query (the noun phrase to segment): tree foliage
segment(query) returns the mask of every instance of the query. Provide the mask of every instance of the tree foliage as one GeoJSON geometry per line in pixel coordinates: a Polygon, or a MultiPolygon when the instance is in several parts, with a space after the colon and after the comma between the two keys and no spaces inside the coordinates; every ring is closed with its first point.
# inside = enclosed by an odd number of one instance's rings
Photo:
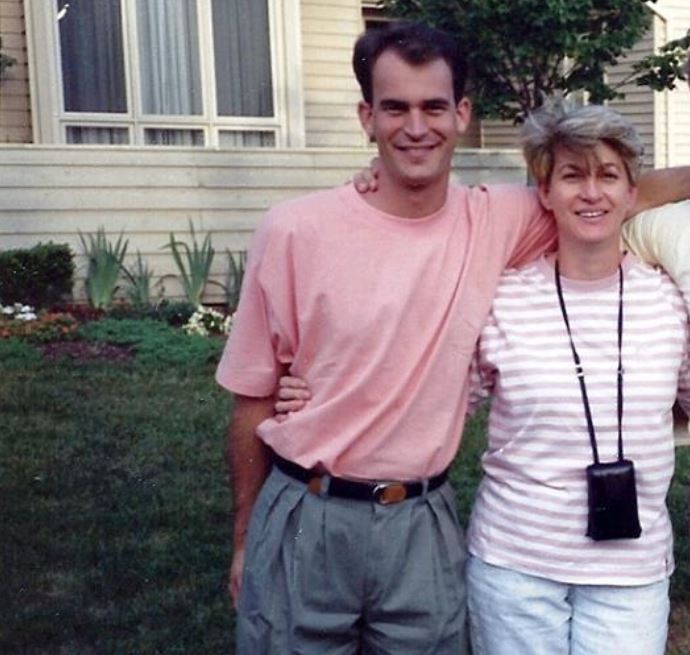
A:
{"type": "MultiPolygon", "coordinates": [[[[643,0],[382,0],[381,5],[393,16],[423,21],[451,33],[459,40],[472,71],[472,91],[476,115],[483,117],[493,117],[520,122],[527,112],[541,105],[546,97],[557,95],[566,96],[576,91],[587,91],[591,102],[598,103],[621,96],[617,89],[607,83],[605,72],[618,64],[618,59],[642,37],[651,24],[651,14],[643,0]]],[[[678,66],[661,53],[658,61],[645,63],[636,73],[644,84],[668,88],[680,71],[678,66]]]]}
{"type": "Polygon", "coordinates": [[[15,59],[1,52],[2,46],[2,41],[0,37],[0,80],[3,79],[6,69],[12,66],[16,63],[15,59]]]}
{"type": "Polygon", "coordinates": [[[688,51],[690,47],[690,29],[686,36],[668,43],[660,48],[659,52],[648,56],[633,67],[633,77],[636,84],[640,86],[647,86],[657,91],[670,90],[674,89],[678,80],[687,80],[687,72],[684,68],[688,51]]]}

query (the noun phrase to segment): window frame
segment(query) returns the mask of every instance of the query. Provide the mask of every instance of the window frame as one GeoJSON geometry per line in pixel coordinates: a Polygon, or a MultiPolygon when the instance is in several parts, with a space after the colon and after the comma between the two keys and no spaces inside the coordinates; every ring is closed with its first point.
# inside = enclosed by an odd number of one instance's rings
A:
{"type": "Polygon", "coordinates": [[[34,142],[67,145],[67,127],[127,127],[130,140],[126,147],[166,148],[175,146],[146,145],[145,129],[186,129],[203,131],[205,148],[220,148],[220,132],[231,131],[249,132],[262,131],[274,133],[275,148],[304,147],[305,133],[299,0],[268,0],[269,33],[274,113],[274,117],[252,117],[218,116],[216,105],[212,13],[211,0],[195,0],[198,20],[202,95],[202,113],[198,115],[148,115],[142,113],[139,89],[139,54],[137,46],[135,0],[121,0],[127,109],[126,113],[65,112],[64,107],[56,0],[25,0],[33,132],[34,142]]]}

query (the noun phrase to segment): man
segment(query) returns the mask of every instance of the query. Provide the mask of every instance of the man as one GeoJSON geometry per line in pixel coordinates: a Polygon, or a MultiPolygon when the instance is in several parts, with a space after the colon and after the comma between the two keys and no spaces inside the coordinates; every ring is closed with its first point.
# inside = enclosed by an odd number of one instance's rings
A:
{"type": "MultiPolygon", "coordinates": [[[[690,314],[690,199],[685,201],[667,205],[645,211],[636,216],[634,221],[630,221],[623,227],[623,238],[628,247],[640,257],[651,264],[660,266],[669,273],[680,289],[690,314]]],[[[677,432],[686,438],[690,438],[690,424],[680,408],[676,406],[676,418],[677,432]]],[[[685,74],[690,86],[690,52],[685,61],[685,74]]]]}
{"type": "MultiPolygon", "coordinates": [[[[642,212],[624,226],[623,231],[624,241],[630,250],[649,263],[660,266],[672,277],[680,289],[690,314],[690,199],[642,212]]],[[[677,434],[687,440],[690,436],[690,425],[687,418],[678,405],[674,408],[677,434]]]]}
{"type": "MultiPolygon", "coordinates": [[[[237,653],[463,653],[465,648],[464,543],[445,473],[458,448],[467,402],[467,368],[502,269],[538,255],[553,242],[554,228],[532,191],[518,187],[470,188],[449,186],[450,162],[458,136],[470,121],[470,104],[464,96],[465,66],[454,42],[445,34],[420,25],[396,24],[387,29],[363,35],[355,46],[353,65],[364,96],[358,112],[365,132],[378,144],[380,163],[378,193],[360,196],[350,186],[327,191],[276,206],[256,233],[237,318],[216,378],[237,396],[228,439],[235,503],[234,548],[229,584],[238,609],[237,653]],[[313,395],[306,409],[281,423],[272,420],[272,394],[279,376],[287,370],[308,380],[313,395]]],[[[689,171],[666,173],[665,194],[690,190],[689,171]]],[[[641,183],[639,207],[658,189],[658,174],[641,183]]]]}
{"type": "MultiPolygon", "coordinates": [[[[648,210],[636,216],[635,221],[629,221],[623,228],[624,241],[631,250],[650,263],[659,265],[669,273],[680,289],[690,315],[690,224],[690,200],[683,201],[648,210]]],[[[677,402],[674,408],[676,435],[686,444],[690,438],[690,421],[677,402]]],[[[685,74],[690,87],[690,52],[685,61],[685,74]]],[[[688,487],[687,522],[690,530],[690,487],[688,487]]]]}

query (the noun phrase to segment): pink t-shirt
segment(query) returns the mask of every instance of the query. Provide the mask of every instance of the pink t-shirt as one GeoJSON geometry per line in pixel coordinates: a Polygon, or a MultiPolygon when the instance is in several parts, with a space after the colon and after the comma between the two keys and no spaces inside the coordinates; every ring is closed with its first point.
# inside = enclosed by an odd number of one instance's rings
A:
{"type": "Polygon", "coordinates": [[[399,218],[373,209],[350,185],[289,201],[273,208],[255,235],[241,300],[232,331],[216,375],[218,383],[235,393],[254,397],[271,396],[284,366],[307,380],[313,396],[305,408],[281,423],[268,419],[259,426],[258,435],[281,456],[308,468],[319,465],[334,475],[367,479],[416,479],[433,475],[448,466],[458,449],[468,400],[467,374],[477,338],[489,311],[499,277],[509,261],[514,264],[533,258],[554,242],[555,229],[551,218],[543,213],[533,192],[515,185],[484,188],[451,187],[445,205],[437,213],[421,219],[399,218]]]}

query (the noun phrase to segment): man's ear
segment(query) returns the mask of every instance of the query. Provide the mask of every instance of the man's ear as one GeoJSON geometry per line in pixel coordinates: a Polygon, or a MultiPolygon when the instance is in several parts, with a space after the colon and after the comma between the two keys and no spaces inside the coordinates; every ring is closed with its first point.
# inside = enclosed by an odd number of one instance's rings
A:
{"type": "Polygon", "coordinates": [[[463,134],[467,129],[471,120],[472,111],[471,102],[467,97],[463,97],[456,105],[455,109],[457,130],[458,134],[463,134]]]}
{"type": "Polygon", "coordinates": [[[358,114],[361,125],[371,142],[375,141],[373,114],[373,110],[370,104],[363,100],[358,103],[358,114]]]}

